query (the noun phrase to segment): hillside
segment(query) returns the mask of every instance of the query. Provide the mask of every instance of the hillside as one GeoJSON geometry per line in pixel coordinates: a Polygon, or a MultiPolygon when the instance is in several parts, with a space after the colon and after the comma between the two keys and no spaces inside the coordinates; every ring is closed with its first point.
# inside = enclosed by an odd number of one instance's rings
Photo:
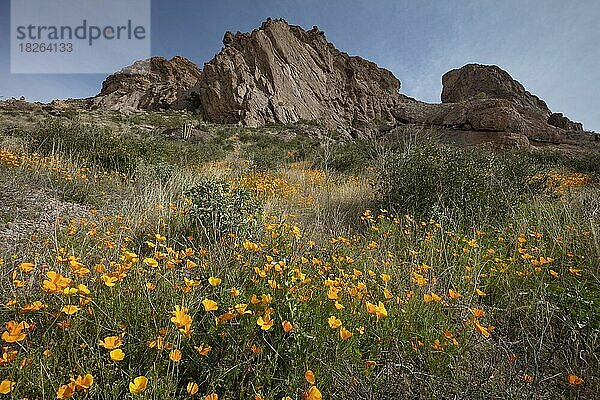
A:
{"type": "Polygon", "coordinates": [[[162,399],[506,399],[590,399],[600,390],[600,160],[596,135],[553,110],[499,67],[470,64],[444,74],[441,104],[427,104],[400,94],[400,80],[371,62],[339,52],[316,27],[308,31],[279,20],[269,20],[252,33],[226,33],[223,50],[201,69],[182,57],[146,60],[108,77],[97,97],[40,104],[11,99],[0,105],[0,398],[162,399]]]}

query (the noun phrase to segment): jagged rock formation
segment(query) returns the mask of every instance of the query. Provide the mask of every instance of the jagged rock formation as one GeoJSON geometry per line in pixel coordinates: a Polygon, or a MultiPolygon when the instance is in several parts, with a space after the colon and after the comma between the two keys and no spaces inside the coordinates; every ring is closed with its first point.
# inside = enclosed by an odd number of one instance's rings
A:
{"type": "Polygon", "coordinates": [[[153,57],[147,60],[139,61],[108,77],[103,83],[101,92],[95,97],[91,99],[91,106],[109,110],[122,111],[151,110],[151,111],[164,110],[172,108],[190,108],[197,107],[197,104],[186,104],[186,100],[193,102],[193,98],[188,96],[184,98],[183,94],[196,84],[201,74],[200,70],[194,63],[180,56],[176,56],[170,60],[160,57],[153,57]]]}
{"type": "Polygon", "coordinates": [[[281,20],[268,20],[262,24],[261,28],[250,33],[227,33],[223,41],[225,47],[215,58],[205,65],[199,83],[193,90],[200,94],[200,112],[207,120],[222,123],[241,123],[247,126],[256,127],[272,122],[289,123],[305,120],[318,120],[329,127],[359,135],[369,134],[375,122],[393,122],[391,111],[399,104],[410,100],[399,94],[400,82],[391,72],[359,57],[352,57],[337,50],[315,26],[310,32],[281,20]]]}
{"type": "Polygon", "coordinates": [[[580,123],[572,121],[566,117],[561,113],[552,113],[548,118],[547,122],[551,125],[565,130],[574,131],[583,131],[583,125],[580,123]]]}
{"type": "Polygon", "coordinates": [[[522,107],[538,109],[543,112],[549,114],[549,110],[545,102],[540,99],[526,90],[522,84],[512,78],[507,72],[496,66],[492,66],[475,64],[468,64],[460,68],[452,70],[446,73],[442,77],[442,82],[443,88],[441,96],[442,103],[456,103],[473,99],[504,99],[508,100],[512,103],[522,107]]]}
{"type": "Polygon", "coordinates": [[[107,78],[99,95],[90,100],[92,106],[114,110],[139,110],[194,109],[207,121],[256,127],[271,123],[292,123],[304,120],[319,121],[327,128],[333,128],[349,137],[367,137],[412,125],[431,127],[440,132],[443,138],[466,144],[480,144],[489,142],[509,147],[548,144],[554,145],[579,140],[589,140],[593,135],[583,132],[583,126],[549,109],[545,102],[528,91],[505,71],[496,66],[469,64],[446,73],[442,78],[442,104],[426,104],[400,94],[400,81],[390,72],[362,58],[350,56],[336,49],[315,26],[310,32],[280,19],[267,19],[260,28],[250,33],[226,33],[223,41],[224,47],[202,70],[181,56],[168,60],[158,57],[135,64],[107,78]]]}
{"type": "Polygon", "coordinates": [[[460,138],[459,142],[479,144],[486,141],[508,147],[523,147],[532,144],[559,144],[568,142],[575,136],[572,132],[580,132],[584,130],[581,124],[572,122],[561,114],[552,114],[545,102],[529,92],[517,81],[499,67],[474,64],[468,64],[461,68],[450,71],[443,76],[442,104],[428,104],[419,102],[399,105],[393,114],[400,123],[421,125],[434,127],[449,137],[456,139],[460,138]]]}

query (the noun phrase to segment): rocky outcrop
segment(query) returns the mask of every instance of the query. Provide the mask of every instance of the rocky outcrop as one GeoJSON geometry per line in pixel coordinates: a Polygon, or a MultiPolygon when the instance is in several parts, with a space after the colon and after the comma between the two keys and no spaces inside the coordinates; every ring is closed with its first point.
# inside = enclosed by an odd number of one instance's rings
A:
{"type": "Polygon", "coordinates": [[[308,32],[281,19],[269,20],[262,24],[261,28],[250,33],[227,33],[224,38],[222,51],[206,64],[197,86],[192,90],[198,93],[200,104],[199,111],[206,120],[221,123],[240,123],[247,126],[255,127],[274,122],[291,123],[303,120],[318,120],[326,126],[357,136],[371,135],[375,124],[394,122],[392,111],[400,104],[411,100],[399,93],[400,81],[389,71],[359,57],[353,57],[336,49],[316,27],[308,32]]]}
{"type": "Polygon", "coordinates": [[[442,78],[443,91],[442,89],[441,99],[443,103],[455,103],[475,99],[503,99],[508,100],[512,103],[522,107],[537,109],[545,113],[549,114],[550,112],[545,102],[540,99],[526,90],[522,84],[512,78],[507,72],[496,66],[492,66],[476,64],[468,64],[460,68],[452,70],[444,74],[442,78]]]}
{"type": "Polygon", "coordinates": [[[193,108],[198,106],[192,102],[194,97],[184,96],[190,88],[196,84],[201,75],[201,71],[194,63],[180,56],[176,56],[170,60],[160,57],[153,57],[147,60],[139,61],[108,77],[103,83],[100,93],[95,97],[91,99],[91,105],[99,108],[118,111],[125,111],[148,110],[155,111],[173,108],[193,108]]]}
{"type": "Polygon", "coordinates": [[[558,144],[574,138],[586,136],[582,125],[550,110],[545,102],[525,89],[523,85],[497,66],[470,64],[447,72],[442,78],[441,104],[426,104],[400,94],[401,83],[391,72],[359,57],[351,56],[336,49],[316,26],[308,31],[279,19],[267,19],[260,28],[249,33],[226,33],[221,51],[201,69],[181,56],[168,60],[158,57],[137,63],[107,78],[99,95],[90,100],[93,106],[113,110],[152,110],[181,109],[196,110],[206,121],[257,127],[272,123],[295,123],[305,121],[319,121],[325,128],[334,129],[348,137],[366,137],[384,133],[407,124],[435,128],[447,138],[459,138],[462,143],[496,142],[504,146],[524,146],[534,143],[558,144]]]}
{"type": "MultiPolygon", "coordinates": [[[[458,138],[458,142],[477,144],[487,142],[505,147],[521,147],[533,144],[559,144],[571,141],[583,131],[582,125],[571,121],[560,113],[552,114],[545,102],[529,92],[506,72],[496,66],[470,64],[458,69],[450,71],[443,76],[442,104],[428,104],[419,102],[398,105],[393,114],[400,123],[432,127],[445,134],[443,139],[458,138]]],[[[589,135],[580,135],[581,139],[589,140],[589,135]]]]}
{"type": "Polygon", "coordinates": [[[583,125],[580,123],[572,121],[566,117],[561,113],[552,113],[548,118],[547,122],[551,125],[565,130],[574,131],[583,131],[583,125]]]}

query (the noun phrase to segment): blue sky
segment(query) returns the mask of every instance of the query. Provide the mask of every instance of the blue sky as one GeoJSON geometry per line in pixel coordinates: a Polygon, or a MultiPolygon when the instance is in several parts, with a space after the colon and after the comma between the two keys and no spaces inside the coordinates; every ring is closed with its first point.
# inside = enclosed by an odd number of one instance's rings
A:
{"type": "MultiPolygon", "coordinates": [[[[473,62],[498,65],[507,71],[530,91],[545,100],[551,109],[583,123],[587,129],[600,131],[600,22],[600,1],[591,0],[347,0],[153,0],[152,5],[152,54],[168,57],[182,55],[201,65],[221,50],[224,31],[249,31],[257,27],[268,17],[281,17],[308,30],[316,24],[339,49],[353,55],[359,55],[391,70],[402,82],[401,92],[428,102],[439,102],[442,74],[449,70],[473,62]]],[[[0,0],[0,97],[23,96],[30,100],[48,101],[54,98],[87,97],[97,94],[105,77],[100,75],[11,75],[9,57],[9,0],[0,0]]]]}

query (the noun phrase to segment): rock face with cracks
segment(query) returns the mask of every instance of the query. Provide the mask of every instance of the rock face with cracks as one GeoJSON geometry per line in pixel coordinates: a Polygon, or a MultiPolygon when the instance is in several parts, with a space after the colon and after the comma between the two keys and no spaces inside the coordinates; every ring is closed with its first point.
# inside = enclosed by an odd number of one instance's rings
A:
{"type": "Polygon", "coordinates": [[[200,70],[194,63],[180,56],[176,56],[170,60],[160,57],[153,57],[147,60],[139,61],[110,76],[103,82],[101,92],[95,97],[91,99],[91,106],[116,111],[135,111],[142,110],[155,111],[176,108],[192,108],[197,105],[191,103],[194,97],[184,96],[187,90],[196,84],[201,74],[200,70]]]}
{"type": "Polygon", "coordinates": [[[203,73],[197,85],[193,90],[199,94],[200,104],[199,111],[206,120],[222,123],[240,123],[254,128],[268,123],[290,123],[306,120],[318,120],[326,126],[357,136],[369,136],[376,124],[394,122],[392,111],[397,105],[410,100],[399,93],[401,83],[389,71],[359,57],[353,57],[337,50],[316,27],[309,31],[290,25],[283,20],[266,20],[259,29],[249,33],[226,33],[223,50],[204,66],[203,73]]]}
{"type": "Polygon", "coordinates": [[[389,71],[359,57],[351,56],[336,49],[316,26],[308,31],[279,19],[267,19],[260,28],[248,33],[226,33],[221,51],[200,70],[196,65],[181,56],[169,60],[159,57],[137,63],[107,78],[99,95],[89,100],[89,104],[99,108],[122,111],[184,109],[197,112],[205,121],[257,127],[272,123],[290,123],[318,121],[324,129],[334,129],[347,138],[372,137],[409,125],[432,128],[440,132],[442,137],[466,144],[498,143],[501,147],[522,147],[532,145],[556,145],[594,141],[595,135],[583,131],[583,125],[570,120],[562,114],[552,112],[544,101],[527,91],[523,85],[497,66],[470,64],[447,72],[442,78],[441,104],[427,104],[410,98],[400,93],[401,82],[389,71]]]}

